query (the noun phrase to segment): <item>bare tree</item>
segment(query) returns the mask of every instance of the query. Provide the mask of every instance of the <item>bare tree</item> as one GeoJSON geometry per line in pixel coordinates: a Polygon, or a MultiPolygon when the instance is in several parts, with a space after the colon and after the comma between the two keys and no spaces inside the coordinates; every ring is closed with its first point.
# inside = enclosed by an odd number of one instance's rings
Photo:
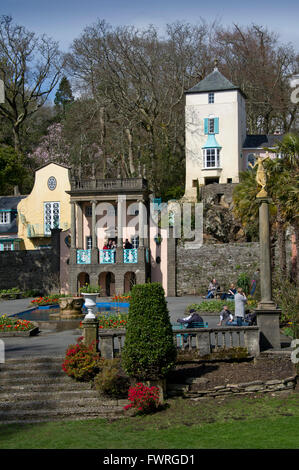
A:
{"type": "Polygon", "coordinates": [[[10,124],[12,129],[14,140],[14,145],[16,150],[21,150],[21,128],[26,119],[38,110],[45,102],[51,92],[57,84],[60,77],[62,62],[62,57],[58,49],[57,43],[44,35],[39,38],[35,36],[35,33],[28,31],[22,26],[13,23],[12,17],[4,15],[0,17],[0,78],[4,81],[5,91],[5,103],[0,105],[0,113],[10,124]]]}

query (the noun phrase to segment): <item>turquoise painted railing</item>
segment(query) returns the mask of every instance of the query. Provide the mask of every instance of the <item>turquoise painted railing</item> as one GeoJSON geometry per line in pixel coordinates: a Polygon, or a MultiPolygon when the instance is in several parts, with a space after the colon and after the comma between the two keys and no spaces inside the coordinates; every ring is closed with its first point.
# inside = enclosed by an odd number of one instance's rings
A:
{"type": "Polygon", "coordinates": [[[113,264],[116,262],[115,259],[115,254],[116,254],[115,250],[107,249],[103,250],[100,250],[100,264],[113,264]]]}
{"type": "Polygon", "coordinates": [[[91,250],[84,250],[81,249],[77,250],[77,264],[91,264],[91,250]]]}
{"type": "Polygon", "coordinates": [[[137,249],[124,249],[124,263],[126,264],[133,263],[137,263],[138,261],[138,253],[137,249]]]}

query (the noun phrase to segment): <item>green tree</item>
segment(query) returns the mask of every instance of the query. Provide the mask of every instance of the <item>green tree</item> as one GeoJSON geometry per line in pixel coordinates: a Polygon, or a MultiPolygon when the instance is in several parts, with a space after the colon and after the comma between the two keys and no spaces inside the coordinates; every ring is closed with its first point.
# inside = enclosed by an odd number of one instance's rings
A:
{"type": "Polygon", "coordinates": [[[0,146],[0,194],[3,195],[8,194],[12,194],[14,186],[17,185],[21,187],[26,177],[26,171],[24,171],[23,160],[23,156],[18,153],[11,147],[0,146]]]}
{"type": "Polygon", "coordinates": [[[163,288],[159,283],[149,283],[147,284],[134,286],[132,290],[124,349],[122,353],[122,364],[129,376],[142,380],[158,379],[166,376],[175,363],[176,355],[176,349],[173,340],[173,334],[163,288]]]}
{"type": "Polygon", "coordinates": [[[57,91],[55,97],[54,102],[57,108],[60,109],[62,108],[62,113],[63,117],[65,117],[66,109],[74,100],[70,83],[68,79],[64,76],[61,80],[57,91]]]}

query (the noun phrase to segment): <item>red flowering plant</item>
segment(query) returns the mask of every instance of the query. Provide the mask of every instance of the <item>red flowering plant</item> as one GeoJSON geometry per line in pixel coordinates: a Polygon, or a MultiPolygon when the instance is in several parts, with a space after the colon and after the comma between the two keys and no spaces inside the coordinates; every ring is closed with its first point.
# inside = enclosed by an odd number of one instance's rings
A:
{"type": "Polygon", "coordinates": [[[5,313],[0,318],[0,332],[15,331],[28,331],[36,327],[35,326],[32,322],[31,322],[27,320],[24,320],[12,317],[8,317],[5,313]]]}
{"type": "Polygon", "coordinates": [[[159,406],[159,388],[155,386],[149,387],[140,382],[133,386],[130,387],[128,393],[128,399],[131,403],[125,406],[124,409],[127,410],[131,408],[136,408],[137,412],[143,414],[152,412],[156,410],[159,406]]]}
{"type": "Polygon", "coordinates": [[[90,346],[87,346],[83,343],[81,341],[82,337],[77,339],[81,342],[80,343],[75,345],[70,345],[67,350],[65,359],[62,365],[62,369],[71,377],[79,381],[88,381],[93,380],[96,374],[100,371],[101,365],[101,360],[98,353],[94,353],[94,346],[93,342],[90,346]]]}
{"type": "Polygon", "coordinates": [[[111,315],[107,316],[104,313],[103,315],[99,315],[97,318],[99,322],[99,329],[123,328],[126,328],[127,323],[128,319],[128,315],[126,314],[111,315]]]}
{"type": "Polygon", "coordinates": [[[33,305],[38,307],[39,306],[54,305],[58,304],[59,298],[60,297],[57,293],[56,295],[51,295],[43,297],[39,297],[32,300],[31,301],[30,303],[33,305]]]}

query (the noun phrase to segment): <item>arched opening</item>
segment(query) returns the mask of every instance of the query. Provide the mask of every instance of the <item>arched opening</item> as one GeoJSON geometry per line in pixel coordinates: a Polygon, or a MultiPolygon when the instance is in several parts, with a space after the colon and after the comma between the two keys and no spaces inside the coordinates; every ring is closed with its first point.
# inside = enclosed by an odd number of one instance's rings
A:
{"type": "Polygon", "coordinates": [[[85,285],[86,284],[90,284],[90,279],[88,273],[82,272],[78,274],[77,281],[77,291],[79,292],[81,287],[85,285]]]}
{"type": "Polygon", "coordinates": [[[129,292],[136,283],[136,274],[133,272],[127,272],[124,277],[124,291],[125,293],[129,292]]]}
{"type": "Polygon", "coordinates": [[[104,295],[109,297],[115,295],[115,277],[114,273],[110,272],[101,272],[99,276],[99,284],[104,294],[104,295]]]}

